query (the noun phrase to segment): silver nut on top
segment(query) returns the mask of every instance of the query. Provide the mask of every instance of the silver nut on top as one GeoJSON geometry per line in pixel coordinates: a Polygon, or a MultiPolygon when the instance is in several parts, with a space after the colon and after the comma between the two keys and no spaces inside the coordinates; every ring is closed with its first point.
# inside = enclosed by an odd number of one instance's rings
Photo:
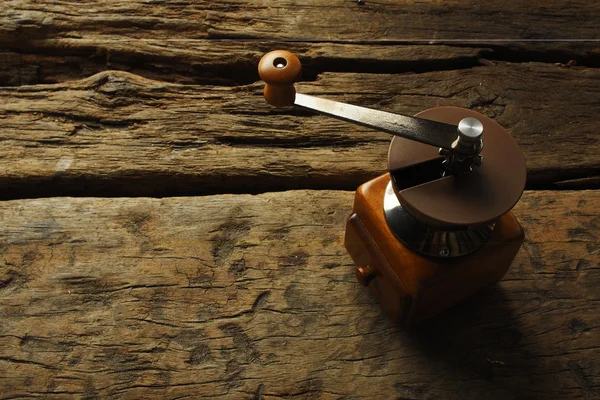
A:
{"type": "Polygon", "coordinates": [[[453,142],[452,147],[453,151],[459,155],[472,157],[478,154],[483,149],[482,137],[483,129],[483,125],[477,118],[468,117],[463,119],[459,122],[457,131],[458,135],[456,140],[453,142]]]}
{"type": "Polygon", "coordinates": [[[458,125],[458,130],[459,136],[467,140],[480,140],[483,132],[483,126],[481,122],[477,119],[472,117],[468,117],[461,120],[458,125]]]}

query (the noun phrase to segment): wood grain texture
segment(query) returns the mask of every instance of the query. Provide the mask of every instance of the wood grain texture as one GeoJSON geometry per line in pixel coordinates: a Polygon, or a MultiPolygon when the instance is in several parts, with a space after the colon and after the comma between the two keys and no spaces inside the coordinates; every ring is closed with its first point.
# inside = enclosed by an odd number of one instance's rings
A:
{"type": "MultiPolygon", "coordinates": [[[[3,167],[0,171],[0,184],[4,198],[65,194],[78,195],[164,195],[277,190],[296,188],[326,188],[353,189],[385,170],[389,136],[328,118],[299,111],[272,109],[262,98],[262,83],[231,87],[204,85],[182,85],[150,80],[122,71],[108,71],[82,80],[58,84],[0,88],[0,151],[3,167]]],[[[322,74],[317,81],[297,84],[298,91],[374,108],[411,114],[436,106],[451,105],[474,109],[495,119],[515,136],[523,151],[528,165],[530,187],[544,187],[554,182],[599,176],[600,156],[596,150],[599,136],[596,111],[600,102],[599,72],[593,69],[564,67],[539,63],[521,64],[496,63],[471,69],[395,75],[332,73],[322,74]]]]}
{"type": "Polygon", "coordinates": [[[599,225],[600,194],[596,191],[527,192],[514,211],[525,227],[526,242],[505,278],[496,286],[412,331],[400,331],[391,325],[367,291],[355,281],[351,261],[343,247],[343,226],[352,204],[352,192],[320,191],[296,191],[257,195],[225,195],[196,198],[136,199],[44,199],[1,202],[0,244],[0,398],[208,398],[288,399],[457,398],[525,399],[600,398],[600,382],[598,374],[600,282],[599,225]]]}
{"type": "MultiPolygon", "coordinates": [[[[161,39],[244,38],[266,39],[273,38],[308,41],[362,41],[381,42],[455,40],[480,42],[543,39],[598,39],[597,22],[600,12],[595,3],[583,0],[570,1],[549,0],[542,3],[513,0],[483,4],[475,0],[434,2],[396,1],[391,0],[367,1],[362,6],[353,1],[330,2],[319,0],[298,2],[290,0],[274,2],[260,0],[194,1],[135,1],[115,0],[83,6],[77,1],[45,1],[41,3],[29,0],[7,0],[0,9],[0,40],[5,43],[54,37],[91,37],[99,33],[118,35],[134,39],[149,39],[148,32],[152,32],[152,37],[161,39]]],[[[564,43],[542,42],[529,47],[572,47],[564,43]]]]}
{"type": "Polygon", "coordinates": [[[483,5],[473,1],[428,3],[385,1],[369,2],[361,6],[352,1],[339,2],[245,1],[220,2],[110,1],[82,7],[80,2],[10,0],[0,5],[0,85],[47,83],[85,78],[95,73],[110,69],[126,70],[152,79],[186,83],[244,84],[255,78],[255,66],[261,55],[276,48],[284,48],[300,54],[310,77],[322,71],[369,72],[398,72],[471,67],[478,64],[480,58],[525,62],[531,61],[600,66],[600,50],[595,22],[600,12],[594,2],[547,1],[543,4],[509,1],[483,5]]]}

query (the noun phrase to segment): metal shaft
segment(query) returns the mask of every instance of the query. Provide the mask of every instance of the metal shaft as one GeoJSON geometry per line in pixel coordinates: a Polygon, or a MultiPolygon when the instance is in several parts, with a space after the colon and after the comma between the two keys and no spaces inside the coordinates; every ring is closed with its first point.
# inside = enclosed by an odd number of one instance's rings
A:
{"type": "Polygon", "coordinates": [[[449,150],[453,149],[452,143],[458,138],[457,126],[404,115],[391,113],[348,104],[297,93],[294,104],[299,107],[311,110],[339,119],[386,132],[401,137],[449,150]]]}

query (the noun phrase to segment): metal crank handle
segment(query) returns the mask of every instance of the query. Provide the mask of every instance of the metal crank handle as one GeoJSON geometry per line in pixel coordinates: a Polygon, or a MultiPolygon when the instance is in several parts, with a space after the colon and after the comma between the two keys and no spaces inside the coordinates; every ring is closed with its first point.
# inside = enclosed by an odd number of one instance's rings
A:
{"type": "Polygon", "coordinates": [[[264,94],[266,101],[273,106],[282,107],[294,105],[301,108],[307,109],[342,120],[389,133],[401,137],[448,150],[458,155],[469,157],[477,154],[481,151],[483,126],[476,118],[466,118],[460,121],[458,126],[429,120],[362,107],[302,94],[295,91],[294,84],[300,77],[302,69],[299,59],[292,53],[282,50],[277,50],[266,54],[260,61],[258,68],[259,75],[266,84],[264,94]]]}

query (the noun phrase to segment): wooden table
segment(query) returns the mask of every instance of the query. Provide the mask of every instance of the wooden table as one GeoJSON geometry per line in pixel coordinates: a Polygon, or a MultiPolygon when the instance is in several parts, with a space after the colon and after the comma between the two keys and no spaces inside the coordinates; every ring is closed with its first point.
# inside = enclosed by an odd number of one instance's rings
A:
{"type": "Polygon", "coordinates": [[[0,398],[231,399],[600,399],[600,124],[597,117],[600,105],[600,7],[595,1],[491,2],[307,1],[167,1],[115,0],[99,2],[5,0],[0,6],[0,342],[0,398]],[[412,113],[446,104],[474,109],[496,119],[516,137],[528,161],[528,189],[514,211],[526,230],[526,240],[507,275],[499,284],[414,329],[400,330],[388,321],[371,295],[354,280],[352,263],[343,246],[344,222],[351,208],[355,187],[384,172],[389,136],[304,112],[272,109],[263,101],[255,66],[263,53],[280,47],[297,53],[305,65],[303,92],[394,112],[412,113]]]}

